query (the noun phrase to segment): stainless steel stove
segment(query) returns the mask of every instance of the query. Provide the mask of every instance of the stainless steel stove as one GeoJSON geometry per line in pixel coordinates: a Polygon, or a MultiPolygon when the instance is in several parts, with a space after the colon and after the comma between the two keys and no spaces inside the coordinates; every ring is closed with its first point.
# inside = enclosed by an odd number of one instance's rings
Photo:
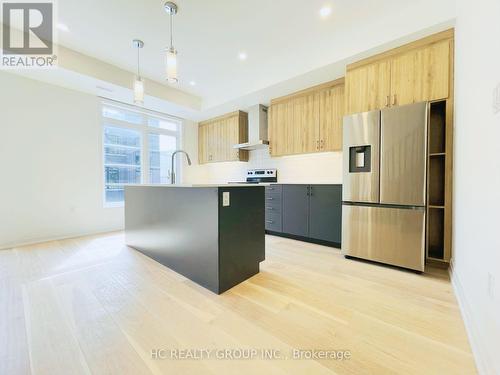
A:
{"type": "Polygon", "coordinates": [[[253,169],[247,171],[246,181],[228,182],[231,184],[248,184],[269,183],[277,183],[277,169],[253,169]]]}

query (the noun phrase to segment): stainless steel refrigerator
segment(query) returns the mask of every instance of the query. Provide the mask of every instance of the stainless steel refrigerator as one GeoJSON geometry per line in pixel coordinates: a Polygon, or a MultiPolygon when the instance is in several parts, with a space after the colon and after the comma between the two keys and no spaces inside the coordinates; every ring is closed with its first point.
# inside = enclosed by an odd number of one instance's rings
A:
{"type": "Polygon", "coordinates": [[[346,116],[343,125],[344,178],[343,187],[342,253],[347,256],[366,259],[420,271],[424,271],[425,249],[426,179],[428,102],[408,105],[346,116]]]}

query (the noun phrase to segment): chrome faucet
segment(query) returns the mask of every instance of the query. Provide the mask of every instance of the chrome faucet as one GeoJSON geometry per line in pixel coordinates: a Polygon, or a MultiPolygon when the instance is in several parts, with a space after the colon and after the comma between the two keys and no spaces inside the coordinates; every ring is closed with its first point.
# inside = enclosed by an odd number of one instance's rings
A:
{"type": "Polygon", "coordinates": [[[174,170],[174,163],[175,155],[179,153],[182,153],[186,155],[188,164],[189,166],[191,165],[191,161],[189,156],[188,153],[182,150],[177,150],[173,152],[171,158],[171,171],[170,169],[171,184],[175,184],[176,182],[176,176],[174,170]]]}

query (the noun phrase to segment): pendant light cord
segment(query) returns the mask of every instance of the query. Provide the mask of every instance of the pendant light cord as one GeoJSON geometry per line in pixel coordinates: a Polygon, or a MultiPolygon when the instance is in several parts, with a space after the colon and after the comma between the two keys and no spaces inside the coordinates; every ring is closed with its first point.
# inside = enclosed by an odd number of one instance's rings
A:
{"type": "Polygon", "coordinates": [[[171,11],[170,16],[170,44],[171,50],[173,47],[173,15],[171,11]]]}
{"type": "Polygon", "coordinates": [[[140,52],[140,48],[138,45],[137,50],[137,75],[139,79],[140,77],[140,60],[139,56],[140,52]]]}

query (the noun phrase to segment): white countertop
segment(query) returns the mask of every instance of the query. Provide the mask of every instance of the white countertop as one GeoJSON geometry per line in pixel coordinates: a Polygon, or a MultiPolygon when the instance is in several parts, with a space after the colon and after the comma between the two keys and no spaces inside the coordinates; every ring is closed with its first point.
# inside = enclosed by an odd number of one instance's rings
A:
{"type": "Polygon", "coordinates": [[[188,188],[219,188],[219,187],[223,188],[246,187],[251,187],[268,186],[272,184],[268,183],[261,183],[259,184],[173,184],[175,185],[169,184],[126,184],[123,186],[152,187],[166,187],[173,188],[177,187],[188,188]]]}
{"type": "Polygon", "coordinates": [[[238,183],[204,184],[174,184],[176,185],[168,184],[126,184],[123,186],[132,186],[155,187],[176,187],[199,188],[217,188],[222,187],[222,188],[245,187],[256,187],[260,186],[281,185],[343,185],[340,183],[286,183],[281,183],[264,183],[252,184],[238,183]]]}

